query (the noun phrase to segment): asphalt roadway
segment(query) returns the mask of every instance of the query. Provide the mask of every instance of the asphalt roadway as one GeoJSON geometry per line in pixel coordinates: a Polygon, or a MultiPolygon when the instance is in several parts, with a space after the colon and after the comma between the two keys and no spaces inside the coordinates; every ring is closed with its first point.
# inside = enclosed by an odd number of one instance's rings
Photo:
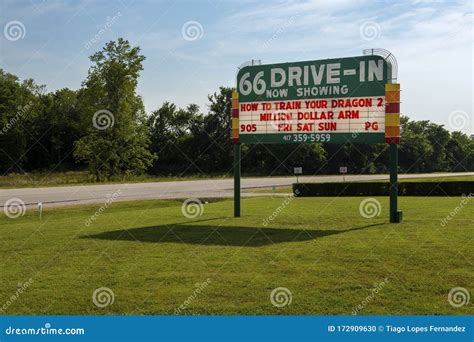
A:
{"type": "MultiPolygon", "coordinates": [[[[40,202],[46,207],[96,203],[102,203],[112,198],[117,201],[122,201],[156,199],[175,199],[233,197],[233,179],[211,179],[205,180],[119,184],[72,186],[35,188],[4,189],[0,190],[0,207],[4,207],[5,203],[13,198],[22,200],[27,206],[35,206],[40,202]]],[[[252,190],[276,187],[287,187],[296,181],[296,177],[262,177],[260,178],[242,178],[241,182],[242,196],[252,196],[273,195],[270,193],[253,193],[252,190]]],[[[299,177],[299,182],[334,182],[342,181],[342,175],[334,175],[332,176],[305,176],[299,177]]],[[[474,176],[474,171],[465,173],[417,174],[407,174],[399,175],[400,179],[424,177],[446,177],[470,175],[474,176]]],[[[380,180],[388,179],[388,175],[346,175],[346,181],[380,180]]]]}

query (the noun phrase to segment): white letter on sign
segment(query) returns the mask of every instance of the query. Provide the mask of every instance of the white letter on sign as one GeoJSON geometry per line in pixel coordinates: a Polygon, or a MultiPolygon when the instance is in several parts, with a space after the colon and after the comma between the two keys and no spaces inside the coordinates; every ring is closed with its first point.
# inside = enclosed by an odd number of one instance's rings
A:
{"type": "Polygon", "coordinates": [[[327,82],[328,84],[339,83],[340,81],[339,74],[340,76],[340,63],[335,63],[331,64],[328,64],[327,67],[327,82]]]}
{"type": "Polygon", "coordinates": [[[374,81],[374,75],[376,79],[376,80],[381,81],[383,78],[383,60],[378,60],[378,65],[372,60],[369,61],[368,70],[368,81],[374,81]]]}
{"type": "Polygon", "coordinates": [[[319,72],[317,71],[316,66],[317,65],[312,65],[310,66],[314,84],[316,85],[320,85],[324,73],[325,67],[325,66],[323,63],[319,68],[319,72]]]}
{"type": "Polygon", "coordinates": [[[359,80],[360,82],[364,82],[365,80],[365,61],[360,61],[359,80]]]}
{"type": "Polygon", "coordinates": [[[289,86],[293,86],[293,81],[296,81],[296,85],[299,86],[301,86],[301,79],[302,71],[300,67],[289,67],[288,70],[289,75],[288,78],[288,84],[289,86]]]}
{"type": "Polygon", "coordinates": [[[281,68],[272,68],[271,71],[271,87],[280,87],[284,85],[286,81],[286,75],[285,71],[281,68]],[[281,80],[280,81],[276,81],[276,74],[278,74],[281,76],[281,80]]]}

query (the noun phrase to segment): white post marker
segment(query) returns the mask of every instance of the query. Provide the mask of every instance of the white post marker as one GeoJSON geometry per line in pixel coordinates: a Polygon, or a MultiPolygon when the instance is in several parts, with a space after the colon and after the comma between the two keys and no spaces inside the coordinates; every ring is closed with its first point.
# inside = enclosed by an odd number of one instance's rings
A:
{"type": "Polygon", "coordinates": [[[42,214],[43,206],[42,202],[39,202],[38,205],[39,217],[41,221],[42,219],[42,214]]]}
{"type": "Polygon", "coordinates": [[[294,167],[294,173],[296,176],[297,184],[298,182],[298,175],[302,174],[302,167],[294,167]]]}
{"type": "Polygon", "coordinates": [[[343,175],[343,182],[345,182],[345,174],[347,174],[347,168],[346,166],[342,166],[339,168],[339,172],[343,175]]]}

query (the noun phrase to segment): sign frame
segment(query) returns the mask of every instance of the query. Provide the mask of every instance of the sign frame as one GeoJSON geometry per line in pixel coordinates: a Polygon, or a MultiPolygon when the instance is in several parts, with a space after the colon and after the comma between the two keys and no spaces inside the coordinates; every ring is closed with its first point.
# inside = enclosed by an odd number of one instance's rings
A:
{"type": "MultiPolygon", "coordinates": [[[[396,59],[389,51],[382,49],[364,50],[364,56],[290,63],[283,63],[264,65],[254,65],[254,61],[249,65],[242,66],[237,73],[237,90],[232,93],[232,141],[234,145],[234,217],[240,217],[240,211],[241,143],[324,143],[388,143],[390,158],[389,164],[390,176],[390,223],[398,223],[402,221],[402,212],[398,210],[398,144],[400,140],[400,86],[396,82],[397,66],[396,59]],[[273,95],[271,91],[264,96],[266,84],[276,84],[274,79],[262,70],[271,70],[270,74],[275,69],[283,70],[281,66],[290,64],[296,68],[308,70],[304,63],[320,63],[319,70],[325,69],[321,65],[328,65],[335,61],[351,61],[360,63],[360,69],[355,68],[359,73],[359,83],[366,82],[365,77],[369,80],[365,70],[362,70],[362,61],[377,61],[379,70],[381,65],[378,61],[383,60],[382,65],[382,84],[373,76],[370,82],[377,82],[382,89],[375,89],[368,86],[364,87],[355,83],[356,89],[362,87],[363,91],[355,94],[368,96],[374,96],[371,92],[375,90],[375,97],[384,95],[384,132],[374,133],[364,133],[359,131],[342,133],[312,132],[301,135],[297,133],[269,134],[253,134],[257,129],[249,134],[241,134],[239,103],[252,100],[258,105],[259,100],[273,95]],[[288,142],[283,139],[285,135],[291,136],[288,142]],[[252,73],[248,70],[253,70],[253,81],[251,83],[252,73]],[[259,89],[258,92],[251,93],[255,89],[259,89]],[[242,74],[245,78],[243,82],[242,74]]],[[[294,87],[297,78],[293,77],[293,84],[288,79],[288,85],[292,87],[287,90],[287,96],[291,91],[298,96],[298,88],[294,87]]],[[[335,75],[326,71],[326,84],[335,75]]],[[[360,96],[351,96],[355,92],[345,92],[343,97],[352,98],[360,96]]],[[[292,75],[300,76],[300,86],[301,84],[301,72],[292,71],[292,75]]],[[[253,104],[251,110],[258,109],[253,104]]],[[[323,99],[332,99],[329,97],[319,97],[323,99]]],[[[371,117],[369,109],[367,118],[371,117]]],[[[317,66],[311,69],[316,70],[317,66]]],[[[262,107],[268,106],[265,103],[262,107]]],[[[277,132],[280,132],[280,125],[277,132]]],[[[280,79],[280,84],[284,77],[280,79]]],[[[241,107],[244,111],[246,107],[241,107]]]]}

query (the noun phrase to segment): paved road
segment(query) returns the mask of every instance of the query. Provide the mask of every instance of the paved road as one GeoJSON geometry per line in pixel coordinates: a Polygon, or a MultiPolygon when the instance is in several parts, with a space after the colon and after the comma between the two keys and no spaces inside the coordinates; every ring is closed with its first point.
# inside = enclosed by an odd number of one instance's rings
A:
{"type": "MultiPolygon", "coordinates": [[[[165,199],[198,197],[202,198],[223,197],[233,197],[233,179],[223,179],[221,180],[205,180],[122,184],[96,185],[59,187],[10,189],[0,190],[0,208],[11,198],[18,198],[29,206],[37,205],[41,201],[45,207],[93,203],[102,203],[113,196],[117,201],[151,199],[165,199]]],[[[252,193],[251,189],[259,189],[290,186],[295,181],[295,177],[270,177],[266,178],[242,178],[242,196],[271,195],[263,193],[252,193]]],[[[299,181],[328,182],[341,181],[343,176],[301,176],[299,181]]],[[[444,177],[464,175],[474,175],[474,171],[469,173],[431,174],[412,174],[400,175],[400,178],[433,177],[444,177]]],[[[376,180],[388,179],[388,175],[347,175],[346,181],[376,180]]]]}

